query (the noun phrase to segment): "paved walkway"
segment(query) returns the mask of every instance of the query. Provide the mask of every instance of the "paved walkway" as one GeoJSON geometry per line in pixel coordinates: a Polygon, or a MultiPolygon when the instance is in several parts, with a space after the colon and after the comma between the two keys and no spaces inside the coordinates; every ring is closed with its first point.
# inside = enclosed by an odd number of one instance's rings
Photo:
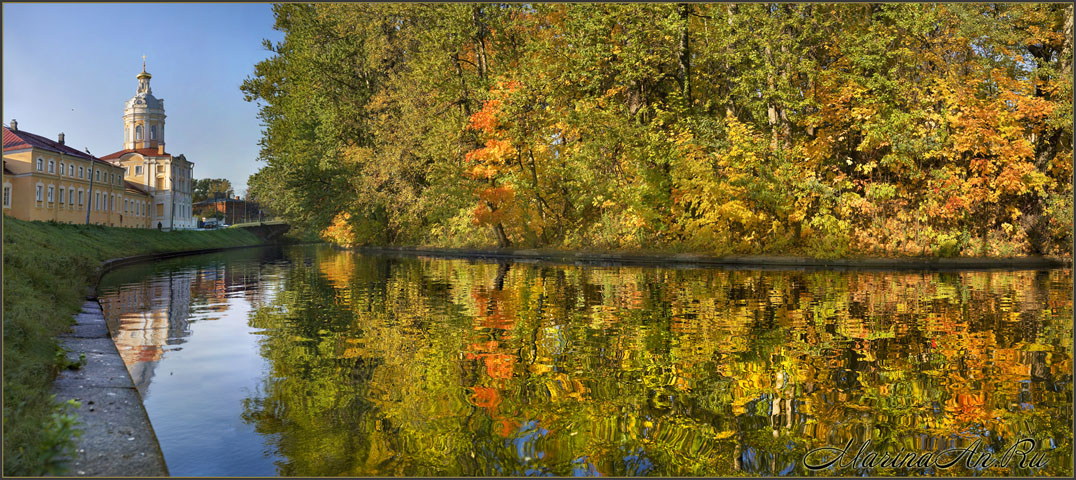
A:
{"type": "Polygon", "coordinates": [[[68,353],[68,360],[77,361],[82,353],[87,363],[78,369],[66,369],[57,376],[52,389],[57,401],[62,402],[73,399],[81,403],[77,413],[82,434],[77,440],[76,456],[70,462],[70,475],[85,476],[167,476],[168,472],[159,444],[140,397],[107,329],[99,304],[94,298],[85,302],[70,333],[59,336],[60,343],[68,353]]]}

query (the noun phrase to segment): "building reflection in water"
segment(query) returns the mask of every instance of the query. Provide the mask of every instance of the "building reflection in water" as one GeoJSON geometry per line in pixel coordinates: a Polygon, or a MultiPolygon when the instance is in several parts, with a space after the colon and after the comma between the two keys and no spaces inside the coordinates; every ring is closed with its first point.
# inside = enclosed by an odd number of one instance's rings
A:
{"type": "Polygon", "coordinates": [[[192,322],[219,319],[229,308],[228,297],[230,292],[242,297],[254,306],[265,302],[258,280],[260,276],[258,270],[220,263],[192,268],[179,268],[132,283],[125,283],[117,287],[104,290],[99,298],[108,327],[121,356],[140,394],[145,398],[157,365],[167,351],[179,351],[190,335],[192,322]]]}

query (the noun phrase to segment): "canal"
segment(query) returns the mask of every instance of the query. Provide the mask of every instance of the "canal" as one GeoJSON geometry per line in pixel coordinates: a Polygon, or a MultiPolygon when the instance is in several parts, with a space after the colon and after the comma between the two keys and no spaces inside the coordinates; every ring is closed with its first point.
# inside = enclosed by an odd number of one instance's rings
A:
{"type": "MultiPolygon", "coordinates": [[[[361,254],[320,246],[243,249],[124,267],[104,276],[98,293],[114,340],[142,397],[172,476],[635,475],[683,476],[912,474],[971,475],[1071,475],[1073,433],[1073,315],[1071,270],[938,272],[684,269],[508,263],[361,254]],[[1004,467],[888,468],[847,465],[869,439],[865,451],[949,455],[958,447],[1002,454],[1027,438],[1048,462],[1041,468],[1021,467],[1018,456],[1004,467]],[[808,470],[801,459],[812,449],[852,445],[842,469],[808,470]]],[[[834,458],[835,450],[814,451],[808,463],[834,458]]]]}

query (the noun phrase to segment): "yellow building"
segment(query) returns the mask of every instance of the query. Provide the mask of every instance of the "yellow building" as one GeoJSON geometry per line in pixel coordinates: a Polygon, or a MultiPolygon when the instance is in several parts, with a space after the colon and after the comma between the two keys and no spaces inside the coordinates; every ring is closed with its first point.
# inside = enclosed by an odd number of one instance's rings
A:
{"type": "Polygon", "coordinates": [[[165,152],[164,131],[165,124],[164,101],[155,97],[150,87],[151,75],[144,70],[136,76],[139,82],[136,94],[126,102],[124,112],[124,149],[101,158],[124,168],[124,179],[141,186],[153,199],[150,211],[150,222],[153,227],[165,230],[180,229],[191,229],[197,226],[192,209],[193,164],[183,155],[174,156],[165,152]]]}
{"type": "Polygon", "coordinates": [[[56,141],[18,129],[17,121],[12,120],[10,126],[3,126],[3,214],[24,220],[51,221],[66,223],[89,223],[113,226],[147,228],[151,226],[150,212],[153,199],[146,191],[124,181],[124,171],[121,167],[65,145],[64,133],[60,133],[56,141]]]}

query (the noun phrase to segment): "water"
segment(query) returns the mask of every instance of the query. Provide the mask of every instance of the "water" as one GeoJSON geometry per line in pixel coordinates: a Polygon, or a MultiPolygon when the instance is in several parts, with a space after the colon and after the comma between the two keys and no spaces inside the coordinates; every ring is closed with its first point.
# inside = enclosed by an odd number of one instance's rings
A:
{"type": "MultiPolygon", "coordinates": [[[[570,266],[361,255],[321,246],[239,250],[128,267],[105,276],[100,297],[114,338],[143,398],[173,476],[583,475],[623,476],[808,475],[1071,475],[1073,466],[1072,270],[965,272],[772,271],[570,266]],[[812,471],[803,466],[803,456],[815,448],[853,444],[843,463],[847,464],[868,439],[868,453],[933,452],[973,446],[1000,455],[1025,437],[1037,442],[1035,452],[1011,458],[1006,467],[888,468],[856,465],[812,471]],[[1041,452],[1045,467],[1031,468],[1033,454],[1041,452]]],[[[832,458],[834,453],[814,452],[813,465],[832,458]]]]}

